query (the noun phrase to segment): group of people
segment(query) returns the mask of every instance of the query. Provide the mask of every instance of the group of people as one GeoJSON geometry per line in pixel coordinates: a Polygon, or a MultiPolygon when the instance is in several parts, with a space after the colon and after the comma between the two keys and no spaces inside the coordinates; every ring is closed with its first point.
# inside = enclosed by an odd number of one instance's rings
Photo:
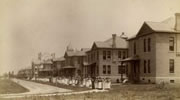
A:
{"type": "Polygon", "coordinates": [[[85,87],[95,89],[110,89],[111,87],[111,82],[110,78],[100,78],[102,77],[94,78],[89,78],[91,77],[81,79],[75,78],[64,78],[60,77],[62,78],[57,78],[57,82],[61,84],[76,86],[85,87]]]}
{"type": "Polygon", "coordinates": [[[100,77],[92,79],[92,84],[93,82],[92,87],[94,89],[110,89],[111,87],[111,82],[110,78],[103,78],[100,77]]]}
{"type": "Polygon", "coordinates": [[[65,77],[57,77],[55,78],[56,77],[49,79],[44,78],[40,78],[37,80],[48,82],[48,81],[53,83],[57,83],[61,84],[74,86],[85,87],[95,89],[110,89],[111,87],[111,79],[109,78],[93,77],[94,78],[87,77],[89,78],[82,78],[68,77],[69,78],[65,77]]]}
{"type": "Polygon", "coordinates": [[[69,78],[63,77],[59,77],[55,79],[58,79],[56,81],[61,84],[70,85],[74,86],[79,85],[80,80],[77,78],[69,78]]]}

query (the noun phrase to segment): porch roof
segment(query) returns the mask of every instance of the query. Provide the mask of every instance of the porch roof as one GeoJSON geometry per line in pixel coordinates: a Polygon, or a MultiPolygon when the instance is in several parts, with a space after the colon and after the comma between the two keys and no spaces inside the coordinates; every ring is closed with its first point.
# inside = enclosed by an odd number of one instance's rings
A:
{"type": "Polygon", "coordinates": [[[139,56],[136,55],[136,56],[129,57],[125,59],[121,60],[121,62],[122,62],[135,61],[140,60],[139,56]]]}
{"type": "Polygon", "coordinates": [[[83,62],[83,65],[87,66],[88,64],[89,66],[88,62],[83,62]]]}
{"type": "Polygon", "coordinates": [[[39,69],[39,71],[53,71],[53,69],[48,69],[50,68],[46,69],[41,68],[43,69],[39,69]]]}
{"type": "Polygon", "coordinates": [[[76,67],[73,66],[66,66],[62,67],[63,69],[74,68],[76,67]]]}

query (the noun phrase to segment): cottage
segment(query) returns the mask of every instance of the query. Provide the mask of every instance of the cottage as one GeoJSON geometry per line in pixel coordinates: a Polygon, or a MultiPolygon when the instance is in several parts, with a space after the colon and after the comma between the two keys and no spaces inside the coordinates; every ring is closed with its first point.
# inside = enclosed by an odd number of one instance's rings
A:
{"type": "Polygon", "coordinates": [[[129,57],[125,59],[121,61],[127,64],[128,64],[128,76],[130,81],[134,83],[142,82],[147,83],[159,83],[163,81],[163,82],[174,83],[180,83],[180,15],[179,13],[175,14],[175,18],[170,18],[164,21],[160,22],[144,22],[144,23],[135,37],[128,39],[129,43],[129,49],[128,53],[129,57]]]}
{"type": "Polygon", "coordinates": [[[63,68],[63,75],[66,77],[82,77],[82,72],[83,60],[86,54],[87,53],[85,53],[87,49],[75,50],[69,45],[68,47],[67,45],[67,49],[64,56],[65,60],[65,66],[63,68]]]}
{"type": "Polygon", "coordinates": [[[40,52],[38,55],[38,59],[32,61],[32,74],[33,80],[36,80],[38,78],[39,74],[39,69],[42,68],[41,54],[40,52]]]}
{"type": "Polygon", "coordinates": [[[18,71],[18,75],[17,73],[18,78],[31,79],[32,77],[32,69],[30,68],[24,68],[26,69],[22,69],[18,71]]]}
{"type": "Polygon", "coordinates": [[[38,59],[33,60],[32,63],[32,68],[33,80],[36,80],[38,78],[45,78],[45,77],[47,78],[51,76],[53,76],[53,62],[52,62],[54,58],[55,60],[55,54],[52,54],[50,55],[46,53],[42,54],[43,53],[38,53],[38,59]]]}
{"type": "Polygon", "coordinates": [[[54,58],[53,61],[53,76],[62,76],[63,74],[62,69],[65,65],[65,58],[64,57],[60,57],[58,58],[54,58]]]}
{"type": "Polygon", "coordinates": [[[126,78],[126,71],[125,66],[121,64],[120,60],[127,58],[128,54],[128,44],[126,40],[127,38],[124,34],[124,33],[120,36],[118,36],[115,34],[112,35],[112,38],[109,39],[105,41],[101,41],[95,42],[93,44],[90,51],[87,52],[87,59],[88,65],[84,67],[88,75],[85,76],[94,77],[111,78],[111,79],[113,82],[120,81],[124,78],[126,78]]]}
{"type": "Polygon", "coordinates": [[[41,78],[48,78],[53,76],[53,71],[52,60],[50,59],[46,60],[43,60],[42,65],[42,66],[43,67],[39,68],[38,73],[38,77],[41,78]]]}

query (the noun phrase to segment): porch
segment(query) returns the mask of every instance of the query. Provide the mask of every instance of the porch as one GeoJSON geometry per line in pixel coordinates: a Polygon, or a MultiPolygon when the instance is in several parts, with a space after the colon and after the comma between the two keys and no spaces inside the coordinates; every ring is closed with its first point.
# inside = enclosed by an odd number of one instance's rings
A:
{"type": "Polygon", "coordinates": [[[61,71],[63,76],[66,77],[75,77],[77,75],[76,70],[77,69],[73,66],[65,66],[61,69],[63,70],[61,71]]]}
{"type": "Polygon", "coordinates": [[[134,83],[139,83],[140,79],[140,61],[139,56],[135,56],[131,57],[124,59],[121,61],[123,64],[127,64],[127,68],[128,72],[127,70],[127,75],[129,82],[134,83]]]}

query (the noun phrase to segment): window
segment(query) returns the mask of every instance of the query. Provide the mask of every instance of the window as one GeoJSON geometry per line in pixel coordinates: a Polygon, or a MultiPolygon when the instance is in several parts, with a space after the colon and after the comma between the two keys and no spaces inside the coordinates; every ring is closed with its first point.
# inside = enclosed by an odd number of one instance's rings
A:
{"type": "Polygon", "coordinates": [[[151,50],[151,38],[148,38],[148,52],[152,51],[151,50]]]}
{"type": "Polygon", "coordinates": [[[93,51],[91,54],[91,61],[93,61],[93,51]]]}
{"type": "Polygon", "coordinates": [[[170,73],[174,73],[174,59],[170,59],[169,62],[169,71],[170,73]]]}
{"type": "Polygon", "coordinates": [[[106,51],[103,51],[103,60],[106,60],[106,51]]]}
{"type": "Polygon", "coordinates": [[[127,52],[123,51],[123,59],[127,58],[126,57],[126,53],[127,52]]]}
{"type": "Polygon", "coordinates": [[[134,55],[136,55],[136,42],[134,42],[134,55]]]}
{"type": "Polygon", "coordinates": [[[75,64],[73,63],[74,59],[72,57],[70,60],[70,65],[73,66],[75,64]]]}
{"type": "Polygon", "coordinates": [[[99,73],[99,66],[97,66],[97,76],[99,73]]]}
{"type": "Polygon", "coordinates": [[[93,62],[95,59],[95,52],[93,52],[92,54],[93,58],[92,56],[93,62]]]}
{"type": "Polygon", "coordinates": [[[125,72],[125,68],[127,67],[119,65],[118,68],[118,74],[124,74],[125,72]]]}
{"type": "Polygon", "coordinates": [[[174,37],[170,37],[169,40],[169,49],[170,51],[174,51],[174,37]]]}
{"type": "Polygon", "coordinates": [[[87,60],[89,62],[90,62],[90,58],[88,53],[87,60]]]}
{"type": "Polygon", "coordinates": [[[150,60],[148,60],[148,73],[151,73],[150,64],[150,60]]]}
{"type": "Polygon", "coordinates": [[[121,66],[119,64],[118,69],[118,74],[121,74],[121,66]]]}
{"type": "Polygon", "coordinates": [[[121,58],[121,51],[118,51],[118,58],[121,58]]]}
{"type": "Polygon", "coordinates": [[[174,80],[170,80],[170,83],[175,83],[175,81],[174,80]]]}
{"type": "Polygon", "coordinates": [[[135,65],[134,67],[134,73],[138,72],[137,71],[137,69],[135,65]]]}
{"type": "Polygon", "coordinates": [[[98,61],[99,57],[99,52],[98,50],[96,54],[98,55],[96,56],[98,61]]]}
{"type": "Polygon", "coordinates": [[[103,65],[103,74],[106,74],[106,65],[103,65]]]}
{"type": "Polygon", "coordinates": [[[144,52],[146,52],[146,39],[144,39],[144,52]]]}
{"type": "Polygon", "coordinates": [[[108,65],[108,74],[111,74],[111,67],[112,66],[108,65]]]}
{"type": "Polygon", "coordinates": [[[111,56],[111,51],[107,51],[107,58],[109,58],[110,60],[111,56]]]}
{"type": "Polygon", "coordinates": [[[146,73],[146,60],[144,60],[144,73],[146,73]]]}

